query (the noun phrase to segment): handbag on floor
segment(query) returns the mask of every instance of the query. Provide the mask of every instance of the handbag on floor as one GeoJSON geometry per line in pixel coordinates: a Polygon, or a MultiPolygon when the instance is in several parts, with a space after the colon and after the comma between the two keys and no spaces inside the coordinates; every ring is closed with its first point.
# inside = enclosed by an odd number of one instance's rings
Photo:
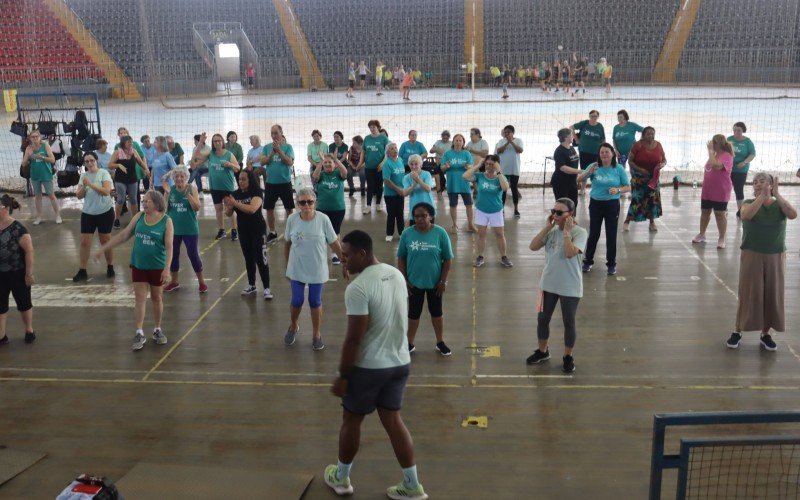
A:
{"type": "Polygon", "coordinates": [[[56,497],[56,500],[124,500],[124,497],[120,495],[116,487],[111,480],[105,477],[97,477],[81,474],[56,497]]]}

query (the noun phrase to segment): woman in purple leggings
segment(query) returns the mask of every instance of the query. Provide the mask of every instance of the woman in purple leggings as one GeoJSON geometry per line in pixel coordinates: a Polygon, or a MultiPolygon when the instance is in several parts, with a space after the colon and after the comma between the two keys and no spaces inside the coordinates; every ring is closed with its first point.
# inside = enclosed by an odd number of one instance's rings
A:
{"type": "Polygon", "coordinates": [[[185,245],[187,253],[199,283],[199,293],[206,293],[208,289],[203,277],[203,266],[198,250],[199,228],[197,217],[197,213],[200,207],[200,201],[197,189],[194,185],[189,184],[189,169],[183,165],[178,165],[160,179],[154,181],[163,186],[168,202],[168,216],[172,219],[174,227],[173,246],[173,256],[170,267],[171,277],[170,283],[164,287],[164,292],[172,292],[181,287],[178,281],[178,274],[180,266],[180,254],[181,242],[185,245]],[[175,186],[170,186],[168,177],[172,177],[175,186]]]}

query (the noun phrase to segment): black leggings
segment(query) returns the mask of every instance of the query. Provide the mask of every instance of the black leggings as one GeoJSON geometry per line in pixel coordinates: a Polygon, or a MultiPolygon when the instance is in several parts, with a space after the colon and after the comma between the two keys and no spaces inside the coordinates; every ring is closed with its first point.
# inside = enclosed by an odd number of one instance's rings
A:
{"type": "Polygon", "coordinates": [[[15,270],[17,271],[0,272],[0,314],[6,314],[9,310],[9,296],[13,295],[18,311],[23,312],[30,310],[32,308],[31,293],[31,287],[27,286],[25,282],[26,270],[15,270]]]}
{"type": "Polygon", "coordinates": [[[731,177],[736,200],[739,201],[744,200],[744,187],[746,183],[748,172],[731,172],[731,177]]]}
{"type": "Polygon", "coordinates": [[[538,313],[537,338],[541,340],[549,339],[550,331],[549,325],[557,303],[560,299],[562,316],[564,327],[565,346],[569,348],[574,347],[576,339],[576,324],[575,319],[580,297],[573,297],[561,296],[547,291],[543,291],[543,311],[538,313]]]}
{"type": "Polygon", "coordinates": [[[239,242],[245,262],[249,286],[255,286],[255,275],[257,266],[264,288],[269,288],[270,282],[266,236],[266,230],[251,233],[247,231],[239,233],[239,242]]]}
{"type": "Polygon", "coordinates": [[[394,233],[394,230],[396,225],[398,235],[402,234],[404,227],[404,197],[398,195],[396,196],[386,196],[384,199],[387,211],[386,230],[386,235],[391,237],[394,233]]]}
{"type": "MultiPolygon", "coordinates": [[[[506,175],[509,182],[509,186],[512,194],[512,199],[514,207],[516,210],[520,196],[518,185],[520,176],[516,175],[506,175]]],[[[505,206],[506,198],[506,192],[504,191],[502,195],[502,202],[505,206]]]]}
{"type": "Polygon", "coordinates": [[[437,294],[435,289],[423,289],[411,287],[408,302],[408,318],[412,320],[417,320],[420,318],[426,296],[427,296],[428,308],[431,318],[441,318],[443,315],[443,298],[437,294]]]}
{"type": "Polygon", "coordinates": [[[552,190],[553,190],[554,198],[557,200],[561,198],[568,198],[572,200],[575,205],[577,212],[578,202],[578,189],[577,184],[573,183],[567,184],[551,184],[552,190]]]}
{"type": "Polygon", "coordinates": [[[590,228],[584,260],[587,265],[593,265],[595,252],[603,224],[605,222],[606,242],[606,262],[607,266],[616,266],[617,240],[617,236],[618,222],[620,210],[620,202],[618,199],[614,200],[601,200],[591,199],[589,204],[590,228]]]}
{"type": "Polygon", "coordinates": [[[371,207],[373,197],[375,197],[377,205],[380,205],[381,199],[383,192],[383,180],[382,173],[375,169],[366,169],[367,193],[367,205],[371,207]]]}

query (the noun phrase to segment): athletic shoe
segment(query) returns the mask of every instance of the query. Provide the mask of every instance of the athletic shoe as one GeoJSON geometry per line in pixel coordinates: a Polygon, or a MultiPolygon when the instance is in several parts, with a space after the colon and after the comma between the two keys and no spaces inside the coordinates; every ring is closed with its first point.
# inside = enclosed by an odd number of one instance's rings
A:
{"type": "Polygon", "coordinates": [[[270,289],[271,288],[265,288],[263,294],[264,301],[265,300],[270,300],[274,298],[274,296],[270,289]]]}
{"type": "Polygon", "coordinates": [[[736,332],[732,332],[730,337],[726,342],[726,347],[732,349],[737,349],[739,346],[742,336],[741,334],[736,332]]]}
{"type": "Polygon", "coordinates": [[[406,486],[402,480],[401,482],[394,486],[387,488],[386,493],[389,498],[395,500],[427,500],[429,496],[425,493],[421,484],[419,484],[413,488],[406,486]]]}
{"type": "Polygon", "coordinates": [[[232,229],[231,232],[231,241],[237,241],[238,239],[238,230],[236,229],[232,229]]]}
{"type": "Polygon", "coordinates": [[[0,346],[9,344],[10,343],[9,339],[7,335],[5,335],[1,338],[0,339],[0,346]]]}
{"type": "Polygon", "coordinates": [[[570,355],[565,355],[563,358],[562,372],[567,373],[571,373],[575,371],[575,366],[573,357],[570,355]]]}
{"type": "Polygon", "coordinates": [[[717,249],[725,249],[726,247],[726,241],[724,240],[718,240],[717,249]]]}
{"type": "Polygon", "coordinates": [[[226,236],[226,231],[223,229],[219,229],[215,239],[216,240],[224,239],[226,236]]]}
{"type": "Polygon", "coordinates": [[[55,223],[58,224],[62,224],[63,222],[63,220],[60,215],[57,215],[55,219],[55,223]]]}
{"type": "Polygon", "coordinates": [[[408,346],[408,351],[409,353],[413,353],[416,349],[414,344],[409,343],[408,346]]]}
{"type": "Polygon", "coordinates": [[[278,239],[278,236],[276,232],[269,232],[267,236],[267,242],[268,244],[278,239]]]}
{"type": "Polygon", "coordinates": [[[320,338],[316,338],[312,339],[312,346],[313,350],[318,351],[324,349],[325,345],[321,337],[320,338]]]}
{"type": "Polygon", "coordinates": [[[362,209],[362,214],[369,214],[370,212],[370,206],[363,206],[362,209]]]}
{"type": "Polygon", "coordinates": [[[24,341],[26,344],[30,344],[34,342],[36,338],[36,336],[34,332],[26,332],[24,337],[24,341]]]}
{"type": "Polygon", "coordinates": [[[534,353],[526,359],[526,363],[530,365],[531,364],[538,364],[542,362],[550,359],[550,355],[549,350],[543,352],[538,349],[536,349],[534,353]]]}
{"type": "Polygon", "coordinates": [[[257,288],[253,285],[248,285],[241,291],[241,295],[244,296],[255,294],[257,292],[257,288]]]}
{"type": "Polygon", "coordinates": [[[762,347],[769,351],[777,351],[777,346],[770,334],[766,334],[761,336],[760,342],[762,347]]]}
{"type": "Polygon", "coordinates": [[[207,293],[208,289],[208,285],[205,283],[201,283],[203,284],[200,284],[198,289],[199,293],[204,294],[202,293],[207,293]]]}
{"type": "Polygon", "coordinates": [[[167,343],[167,338],[164,334],[161,328],[155,328],[153,332],[152,337],[156,344],[159,345],[163,345],[167,343]]]}
{"type": "Polygon", "coordinates": [[[335,463],[327,466],[324,471],[324,481],[338,496],[352,495],[354,490],[348,476],[342,479],[338,479],[337,475],[338,471],[338,467],[335,463]]]}
{"type": "Polygon", "coordinates": [[[360,192],[360,196],[363,197],[367,196],[366,195],[366,193],[364,189],[363,188],[360,192]]]}
{"type": "Polygon", "coordinates": [[[583,273],[587,273],[591,272],[592,268],[592,265],[587,263],[584,263],[582,266],[582,271],[583,273]]]}
{"type": "Polygon", "coordinates": [[[474,264],[474,267],[481,267],[485,264],[485,260],[483,256],[478,256],[474,264]]]}
{"type": "Polygon", "coordinates": [[[121,228],[121,224],[119,220],[120,219],[115,219],[113,224],[113,228],[115,229],[119,229],[121,228]]]}
{"type": "Polygon", "coordinates": [[[692,243],[705,243],[706,240],[705,235],[701,234],[697,234],[692,240],[692,243]]]}
{"type": "Polygon", "coordinates": [[[392,242],[393,240],[393,236],[386,235],[388,236],[385,237],[385,241],[388,242],[392,242]]]}
{"type": "Polygon", "coordinates": [[[500,262],[503,267],[507,267],[508,268],[513,267],[513,263],[509,260],[507,256],[502,256],[500,262]]]}
{"type": "Polygon", "coordinates": [[[290,346],[294,344],[296,339],[296,336],[298,332],[298,330],[293,330],[289,328],[286,333],[284,337],[284,342],[286,346],[290,346]]]}
{"type": "Polygon", "coordinates": [[[377,204],[376,207],[376,211],[379,212],[383,212],[382,206],[379,204],[377,204]]]}
{"type": "Polygon", "coordinates": [[[450,356],[452,353],[451,349],[442,341],[436,343],[435,349],[443,356],[450,356]]]}
{"type": "Polygon", "coordinates": [[[607,268],[607,274],[610,276],[612,276],[616,274],[617,273],[616,266],[614,265],[609,265],[607,268]]]}
{"type": "Polygon", "coordinates": [[[146,337],[142,334],[144,333],[139,333],[137,332],[134,337],[133,340],[132,346],[132,350],[136,351],[141,350],[144,346],[146,342],[146,337]]]}
{"type": "Polygon", "coordinates": [[[114,269],[112,265],[108,265],[106,274],[107,278],[114,278],[116,274],[114,269]]]}
{"type": "Polygon", "coordinates": [[[38,217],[33,221],[33,225],[37,225],[41,224],[42,221],[40,217],[38,217]]]}
{"type": "Polygon", "coordinates": [[[176,282],[172,282],[170,283],[164,287],[164,292],[171,292],[176,290],[180,288],[180,284],[176,282]]]}
{"type": "Polygon", "coordinates": [[[340,258],[339,260],[338,256],[334,255],[331,259],[331,263],[334,265],[340,265],[341,263],[340,258]]]}
{"type": "Polygon", "coordinates": [[[80,269],[72,279],[74,283],[86,281],[88,280],[88,276],[86,270],[82,269],[80,269]]]}
{"type": "Polygon", "coordinates": [[[515,210],[514,213],[514,218],[518,218],[517,219],[521,218],[521,215],[519,211],[515,210]]]}

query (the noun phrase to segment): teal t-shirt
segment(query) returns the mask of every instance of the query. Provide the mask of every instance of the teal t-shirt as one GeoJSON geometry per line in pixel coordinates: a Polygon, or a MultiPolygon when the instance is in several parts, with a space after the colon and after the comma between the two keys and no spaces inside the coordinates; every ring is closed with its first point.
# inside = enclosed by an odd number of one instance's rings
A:
{"type": "Polygon", "coordinates": [[[319,182],[317,184],[317,201],[316,205],[317,209],[325,211],[336,211],[345,210],[344,187],[344,180],[337,169],[329,173],[324,171],[320,172],[319,182]]]}
{"type": "Polygon", "coordinates": [[[225,148],[232,153],[237,160],[239,165],[243,165],[243,150],[240,144],[238,142],[233,144],[226,143],[225,148]]]}
{"type": "MultiPolygon", "coordinates": [[[[104,214],[113,208],[113,202],[111,194],[104,196],[92,189],[84,186],[85,197],[82,212],[89,215],[99,215],[104,214]]],[[[86,172],[82,173],[78,185],[82,187],[84,178],[88,178],[91,183],[102,186],[103,182],[109,182],[113,188],[113,182],[109,171],[100,168],[96,173],[86,172]]]]}
{"type": "Polygon", "coordinates": [[[465,150],[456,151],[451,149],[445,153],[442,159],[442,165],[449,163],[450,167],[446,172],[447,189],[448,193],[471,193],[471,189],[469,183],[463,179],[463,175],[472,163],[472,154],[465,150]]]}
{"type": "Polygon", "coordinates": [[[600,147],[605,140],[605,134],[603,125],[600,122],[593,126],[589,122],[588,120],[584,120],[573,125],[574,130],[580,134],[579,151],[585,153],[598,154],[600,147]]]}
{"type": "MultiPolygon", "coordinates": [[[[168,209],[167,213],[173,221],[174,230],[174,234],[178,236],[190,236],[199,234],[199,228],[197,216],[197,212],[191,207],[186,193],[179,191],[175,188],[171,188],[168,200],[168,209]]],[[[187,186],[187,192],[191,190],[191,186],[187,186]]]]}
{"type": "Polygon", "coordinates": [[[477,209],[486,214],[494,214],[503,210],[502,196],[503,192],[501,187],[499,175],[492,179],[487,178],[485,174],[480,172],[475,172],[474,177],[476,183],[477,197],[475,202],[477,209]]]}
{"type": "MultiPolygon", "coordinates": [[[[390,180],[399,187],[403,187],[403,179],[405,175],[405,170],[402,161],[399,157],[393,160],[387,157],[384,162],[382,169],[382,177],[384,181],[390,180]]],[[[383,196],[401,196],[396,191],[384,183],[383,192],[383,196]]]]}
{"type": "Polygon", "coordinates": [[[209,185],[211,190],[219,191],[234,192],[236,188],[235,174],[233,170],[224,166],[224,162],[230,161],[234,156],[231,152],[226,150],[222,155],[218,155],[213,150],[209,157],[208,163],[209,165],[209,185]]]}
{"type": "Polygon", "coordinates": [[[379,165],[384,158],[386,148],[389,142],[388,138],[382,134],[380,134],[376,137],[374,137],[370,134],[364,138],[363,150],[365,155],[365,169],[377,169],[379,165]]]}
{"type": "MultiPolygon", "coordinates": [[[[30,160],[30,180],[41,182],[52,182],[54,174],[53,173],[52,164],[43,160],[35,160],[31,155],[30,160]]],[[[43,157],[47,157],[47,151],[46,146],[43,142],[39,148],[32,152],[33,154],[37,154],[43,157]]]]}
{"type": "Polygon", "coordinates": [[[400,147],[399,152],[399,156],[402,160],[404,165],[408,165],[408,161],[410,157],[415,154],[422,155],[427,152],[426,148],[421,142],[417,141],[412,144],[410,141],[405,141],[400,147]]]}
{"type": "Polygon", "coordinates": [[[166,224],[168,217],[166,214],[161,217],[159,221],[151,225],[146,222],[146,216],[143,212],[135,227],[134,243],[132,251],[130,264],[134,267],[141,270],[163,270],[166,266],[166,253],[165,246],[166,224]]]}
{"type": "Polygon", "coordinates": [[[403,231],[398,247],[397,256],[406,259],[406,267],[408,280],[412,286],[422,289],[433,289],[440,280],[443,261],[452,259],[454,255],[450,239],[445,229],[434,224],[428,232],[422,233],[412,226],[403,231]]]}
{"type": "Polygon", "coordinates": [[[614,126],[612,135],[614,142],[619,154],[624,155],[627,157],[636,140],[635,136],[637,132],[642,132],[644,128],[636,123],[629,121],[624,127],[619,125],[614,126]]]}
{"type": "Polygon", "coordinates": [[[732,145],[734,152],[734,162],[732,172],[744,173],[748,173],[749,169],[749,163],[742,168],[738,168],[737,165],[743,161],[748,156],[757,154],[753,142],[748,137],[744,137],[742,141],[737,141],[733,136],[729,136],[727,139],[732,145]]]}
{"type": "MultiPolygon", "coordinates": [[[[265,166],[267,174],[266,184],[286,184],[292,182],[292,166],[284,164],[279,154],[273,152],[272,143],[263,148],[263,153],[268,160],[265,166]]],[[[282,143],[280,147],[281,151],[287,156],[293,159],[295,158],[292,146],[287,143],[282,143]]]]}
{"type": "MultiPolygon", "coordinates": [[[[426,191],[416,184],[415,187],[409,195],[409,220],[413,220],[413,210],[416,205],[420,203],[428,203],[435,208],[436,206],[433,199],[432,191],[426,191]]],[[[419,176],[421,181],[427,185],[433,190],[435,186],[435,182],[429,172],[425,171],[420,171],[419,176]]],[[[402,188],[408,188],[414,184],[411,174],[408,174],[403,177],[403,181],[402,188]]]]}
{"type": "Polygon", "coordinates": [[[600,167],[588,178],[592,180],[591,187],[590,198],[598,200],[616,200],[620,199],[620,194],[610,194],[608,190],[612,187],[620,187],[627,186],[630,182],[627,171],[620,163],[616,165],[607,167],[600,167]]]}

